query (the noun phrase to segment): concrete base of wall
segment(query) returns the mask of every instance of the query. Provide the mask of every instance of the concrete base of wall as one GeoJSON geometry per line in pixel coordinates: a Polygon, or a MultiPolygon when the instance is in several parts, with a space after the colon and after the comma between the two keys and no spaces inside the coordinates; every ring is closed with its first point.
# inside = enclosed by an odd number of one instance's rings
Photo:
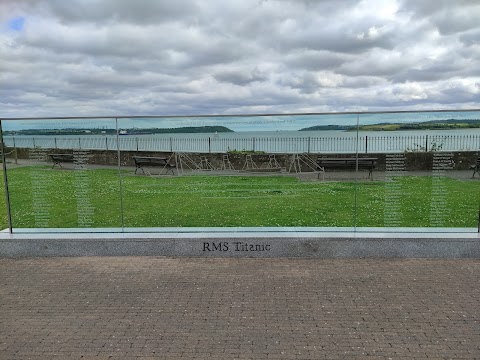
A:
{"type": "Polygon", "coordinates": [[[10,234],[4,231],[0,233],[0,258],[91,256],[184,256],[207,257],[288,257],[315,258],[480,258],[480,234],[474,232],[424,233],[368,233],[336,232],[249,232],[169,233],[37,233],[10,234]]]}

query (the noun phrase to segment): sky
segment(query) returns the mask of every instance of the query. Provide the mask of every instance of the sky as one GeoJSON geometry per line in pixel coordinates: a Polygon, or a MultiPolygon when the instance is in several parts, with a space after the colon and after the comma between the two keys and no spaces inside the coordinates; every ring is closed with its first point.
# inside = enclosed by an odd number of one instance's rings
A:
{"type": "Polygon", "coordinates": [[[480,108],[480,0],[373,0],[369,1],[337,0],[161,0],[0,0],[0,117],[228,114],[277,113],[480,108]]]}

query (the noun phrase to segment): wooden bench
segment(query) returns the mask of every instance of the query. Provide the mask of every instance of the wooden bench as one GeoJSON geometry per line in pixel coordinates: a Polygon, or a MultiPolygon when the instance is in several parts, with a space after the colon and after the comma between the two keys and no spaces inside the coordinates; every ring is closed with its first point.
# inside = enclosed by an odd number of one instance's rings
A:
{"type": "Polygon", "coordinates": [[[61,163],[72,162],[73,164],[74,160],[74,155],[72,154],[49,154],[49,156],[52,160],[54,164],[53,163],[52,170],[56,164],[57,165],[61,167],[59,168],[63,168],[63,166],[61,164],[61,163]]]}
{"type": "Polygon", "coordinates": [[[471,165],[470,168],[472,170],[473,170],[472,178],[474,177],[476,173],[480,175],[480,159],[479,157],[476,161],[476,164],[471,165]]]}
{"type": "Polygon", "coordinates": [[[372,172],[376,165],[378,158],[358,158],[353,157],[347,158],[327,158],[317,157],[317,169],[321,171],[325,171],[325,169],[348,169],[357,170],[357,162],[358,164],[358,169],[365,170],[369,170],[368,178],[372,178],[372,172]]]}
{"type": "Polygon", "coordinates": [[[175,175],[174,170],[176,166],[169,163],[169,158],[165,157],[157,157],[137,156],[132,156],[136,167],[135,175],[140,168],[145,175],[144,167],[162,167],[167,169],[167,173],[172,170],[172,174],[175,175]]]}

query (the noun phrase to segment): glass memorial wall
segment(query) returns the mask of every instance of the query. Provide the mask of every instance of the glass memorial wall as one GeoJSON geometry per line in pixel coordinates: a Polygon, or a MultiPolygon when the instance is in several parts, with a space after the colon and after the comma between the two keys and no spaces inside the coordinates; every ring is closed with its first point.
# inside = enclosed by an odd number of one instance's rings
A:
{"type": "Polygon", "coordinates": [[[456,231],[468,228],[480,229],[480,182],[475,171],[479,169],[480,152],[480,112],[464,111],[455,112],[443,111],[441,112],[419,112],[364,114],[359,115],[358,139],[359,157],[359,174],[362,169],[365,175],[368,161],[362,159],[368,157],[376,159],[378,171],[373,171],[373,181],[359,181],[357,189],[357,229],[371,231],[368,227],[404,228],[452,229],[456,231]]]}
{"type": "Polygon", "coordinates": [[[115,149],[117,133],[115,119],[75,119],[43,120],[2,120],[2,128],[6,175],[12,227],[14,232],[62,229],[70,231],[99,231],[104,228],[116,231],[122,228],[120,187],[115,149]]]}
{"type": "Polygon", "coordinates": [[[342,182],[318,182],[323,179],[316,161],[317,154],[332,155],[338,152],[355,155],[355,131],[348,134],[340,130],[332,131],[330,136],[319,130],[339,127],[356,129],[357,117],[353,115],[333,116],[257,116],[135,119],[127,118],[119,120],[124,219],[125,228],[131,231],[141,228],[179,228],[234,228],[241,227],[243,231],[259,227],[276,229],[298,227],[354,227],[354,175],[342,182]]]}
{"type": "Polygon", "coordinates": [[[10,219],[12,232],[45,231],[106,231],[110,232],[163,231],[379,231],[477,231],[480,213],[480,111],[438,111],[434,112],[410,112],[228,116],[33,119],[5,119],[1,121],[2,131],[5,188],[1,195],[5,205],[0,222],[3,229],[8,228],[10,219]]]}

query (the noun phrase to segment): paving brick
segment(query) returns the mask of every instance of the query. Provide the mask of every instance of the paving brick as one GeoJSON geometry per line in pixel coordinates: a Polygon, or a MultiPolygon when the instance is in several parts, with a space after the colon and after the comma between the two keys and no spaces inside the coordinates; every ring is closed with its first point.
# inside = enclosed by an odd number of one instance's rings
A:
{"type": "Polygon", "coordinates": [[[480,261],[469,259],[456,260],[426,259],[380,260],[236,259],[141,257],[79,257],[81,258],[0,259],[0,359],[301,359],[381,359],[480,358],[480,261]]]}

